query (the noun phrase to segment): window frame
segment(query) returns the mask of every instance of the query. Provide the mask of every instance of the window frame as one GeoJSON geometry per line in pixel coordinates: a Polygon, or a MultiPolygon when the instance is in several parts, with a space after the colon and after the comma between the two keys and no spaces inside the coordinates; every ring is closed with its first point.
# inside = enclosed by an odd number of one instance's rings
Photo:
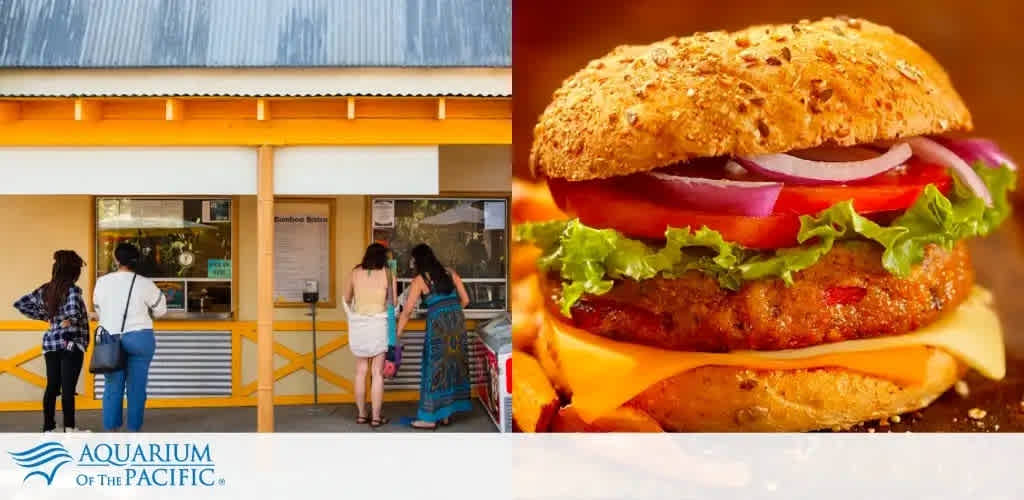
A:
{"type": "MultiPolygon", "coordinates": [[[[443,191],[437,195],[369,195],[365,197],[364,220],[364,232],[367,244],[374,241],[372,215],[373,203],[378,200],[398,201],[403,200],[455,200],[478,201],[496,201],[500,200],[505,202],[505,237],[506,253],[504,274],[503,278],[468,278],[464,276],[460,276],[463,282],[467,284],[473,283],[496,282],[504,281],[505,287],[505,310],[495,309],[465,309],[466,319],[487,319],[511,311],[510,282],[510,268],[512,245],[511,222],[511,192],[477,192],[443,191]]],[[[411,282],[410,278],[399,278],[398,281],[404,283],[411,282]]],[[[415,315],[420,315],[426,310],[418,309],[415,315]]]]}
{"type": "MultiPolygon", "coordinates": [[[[98,278],[97,274],[99,234],[99,201],[103,199],[173,200],[229,200],[231,204],[230,216],[231,222],[231,280],[211,280],[222,283],[229,282],[231,299],[230,313],[214,313],[225,316],[224,320],[238,321],[240,307],[238,282],[239,278],[239,230],[240,196],[231,195],[94,195],[90,197],[90,237],[89,255],[87,264],[89,295],[89,312],[96,312],[92,300],[92,293],[98,278]]],[[[200,321],[211,320],[210,316],[202,313],[169,311],[167,320],[200,321]]],[[[153,282],[170,281],[178,281],[178,279],[151,278],[153,282]]]]}

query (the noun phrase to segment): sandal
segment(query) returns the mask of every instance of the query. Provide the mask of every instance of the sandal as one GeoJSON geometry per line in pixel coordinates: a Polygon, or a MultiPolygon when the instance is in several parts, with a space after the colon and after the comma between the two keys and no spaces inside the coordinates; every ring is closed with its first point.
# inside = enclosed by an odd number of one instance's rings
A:
{"type": "Polygon", "coordinates": [[[423,422],[418,420],[410,423],[409,426],[414,429],[421,430],[428,430],[433,431],[438,428],[438,423],[431,423],[423,422]]]}
{"type": "Polygon", "coordinates": [[[355,421],[357,424],[362,425],[370,423],[370,419],[366,416],[357,416],[356,420],[355,421]]]}
{"type": "Polygon", "coordinates": [[[386,424],[390,423],[390,419],[386,417],[379,417],[381,418],[373,419],[370,423],[370,427],[375,428],[379,427],[386,424]]]}

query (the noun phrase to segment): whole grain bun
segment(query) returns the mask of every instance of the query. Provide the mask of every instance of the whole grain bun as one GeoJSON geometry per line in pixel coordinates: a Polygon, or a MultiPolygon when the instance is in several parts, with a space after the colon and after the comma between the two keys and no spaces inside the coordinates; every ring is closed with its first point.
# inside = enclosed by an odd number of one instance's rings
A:
{"type": "Polygon", "coordinates": [[[860,422],[886,418],[924,408],[952,386],[966,372],[966,367],[945,351],[932,348],[926,380],[920,386],[901,386],[889,381],[841,369],[823,369],[780,371],[758,371],[739,368],[713,366],[696,369],[665,380],[649,388],[626,405],[650,414],[666,431],[765,432],[772,431],[793,432],[837,428],[846,429],[860,422]]]}
{"type": "Polygon", "coordinates": [[[889,28],[862,20],[825,18],[821,21],[751,27],[735,33],[717,32],[668,39],[647,46],[620,46],[566,80],[536,124],[530,163],[534,174],[573,180],[604,178],[646,171],[696,157],[776,153],[828,145],[844,146],[973,128],[970,114],[942,68],[923,48],[889,28]]]}

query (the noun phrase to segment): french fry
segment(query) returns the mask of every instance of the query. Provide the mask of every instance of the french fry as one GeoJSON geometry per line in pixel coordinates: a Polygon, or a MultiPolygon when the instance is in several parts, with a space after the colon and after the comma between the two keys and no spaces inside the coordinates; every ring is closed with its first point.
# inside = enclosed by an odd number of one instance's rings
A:
{"type": "Polygon", "coordinates": [[[515,282],[536,274],[537,270],[536,262],[541,254],[541,250],[533,245],[525,244],[514,244],[512,247],[512,254],[511,269],[512,281],[515,282]]]}
{"type": "Polygon", "coordinates": [[[663,432],[662,428],[653,418],[643,411],[630,407],[623,406],[589,424],[583,421],[575,409],[570,405],[560,409],[553,420],[551,427],[551,432],[632,432],[636,433],[651,432],[663,432]]]}
{"type": "Polygon", "coordinates": [[[542,319],[541,309],[543,306],[538,285],[538,278],[535,274],[525,279],[512,285],[511,301],[513,346],[515,350],[524,351],[532,351],[542,319]]]}
{"type": "Polygon", "coordinates": [[[535,345],[538,334],[541,321],[538,312],[522,312],[514,311],[512,318],[512,332],[513,350],[532,353],[535,345]]]}
{"type": "Polygon", "coordinates": [[[546,184],[542,183],[534,183],[518,179],[513,179],[512,208],[512,218],[514,222],[529,221],[538,221],[557,220],[566,218],[565,214],[560,210],[554,201],[546,184]]]}
{"type": "MultiPolygon", "coordinates": [[[[567,397],[571,397],[571,391],[566,381],[556,357],[556,352],[551,344],[552,338],[550,327],[547,322],[542,319],[540,323],[537,335],[533,347],[533,353],[545,373],[558,393],[563,396],[567,397]]],[[[544,314],[543,311],[539,314],[544,314]]]]}
{"type": "Polygon", "coordinates": [[[536,359],[529,355],[521,352],[512,352],[512,391],[513,419],[516,427],[523,432],[547,432],[551,422],[558,410],[559,402],[558,397],[536,359]]]}

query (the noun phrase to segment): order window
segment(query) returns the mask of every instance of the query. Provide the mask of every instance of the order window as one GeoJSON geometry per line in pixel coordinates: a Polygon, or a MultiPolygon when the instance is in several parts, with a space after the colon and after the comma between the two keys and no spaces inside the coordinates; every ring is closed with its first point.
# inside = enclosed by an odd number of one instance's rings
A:
{"type": "Polygon", "coordinates": [[[482,317],[507,310],[507,259],[509,248],[507,198],[441,197],[437,198],[372,198],[370,209],[372,239],[388,246],[396,252],[399,270],[399,288],[404,289],[414,277],[410,261],[410,250],[421,242],[431,246],[441,263],[456,270],[462,279],[470,297],[470,303],[466,310],[468,317],[482,317]]]}
{"type": "Polygon", "coordinates": [[[188,318],[229,318],[233,310],[233,213],[232,200],[228,198],[120,198],[96,198],[96,269],[97,277],[116,270],[115,249],[120,243],[129,243],[139,247],[141,256],[137,271],[155,282],[166,296],[169,316],[188,318]]]}

